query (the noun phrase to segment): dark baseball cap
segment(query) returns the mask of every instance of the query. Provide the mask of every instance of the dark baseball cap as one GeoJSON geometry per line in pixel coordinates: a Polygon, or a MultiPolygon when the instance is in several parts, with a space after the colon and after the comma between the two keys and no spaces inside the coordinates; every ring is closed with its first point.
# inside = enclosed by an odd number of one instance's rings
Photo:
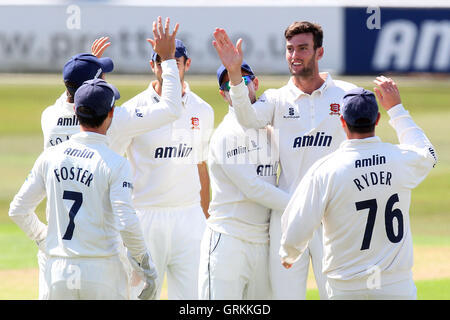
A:
{"type": "Polygon", "coordinates": [[[76,85],[77,88],[82,85],[85,81],[99,77],[103,73],[107,73],[113,71],[114,65],[112,59],[107,57],[99,58],[91,54],[83,53],[72,56],[68,62],[64,65],[63,72],[63,77],[65,82],[68,81],[76,85]]]}
{"type": "MultiPolygon", "coordinates": [[[[219,86],[219,88],[222,84],[222,81],[224,77],[227,73],[227,71],[224,65],[222,64],[217,70],[217,78],[219,86]]],[[[250,75],[255,76],[254,72],[253,71],[249,65],[244,61],[243,61],[240,69],[246,72],[250,75]]]]}
{"type": "MultiPolygon", "coordinates": [[[[181,40],[177,39],[175,39],[175,47],[176,45],[175,52],[175,57],[178,58],[182,57],[183,55],[187,60],[189,57],[189,56],[186,48],[184,44],[181,40]]],[[[152,56],[152,60],[155,61],[157,60],[158,54],[155,52],[153,52],[152,56]]]]}
{"type": "Polygon", "coordinates": [[[76,114],[88,118],[92,118],[106,115],[111,110],[114,105],[116,100],[120,99],[120,93],[114,86],[99,78],[85,81],[75,93],[74,100],[76,114]],[[90,109],[93,114],[86,114],[78,111],[78,107],[85,107],[90,109]]]}
{"type": "Polygon", "coordinates": [[[342,114],[344,119],[346,123],[354,127],[361,127],[375,124],[378,116],[378,105],[374,93],[363,88],[359,87],[347,92],[344,96],[342,102],[342,114]]]}

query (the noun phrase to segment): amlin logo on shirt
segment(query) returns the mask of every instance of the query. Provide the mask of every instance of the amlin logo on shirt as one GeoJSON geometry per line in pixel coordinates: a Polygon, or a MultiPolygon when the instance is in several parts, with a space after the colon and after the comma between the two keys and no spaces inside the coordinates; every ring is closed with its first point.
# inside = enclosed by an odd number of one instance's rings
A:
{"type": "Polygon", "coordinates": [[[300,116],[297,114],[296,113],[294,107],[288,107],[288,114],[285,114],[283,117],[283,118],[288,119],[298,119],[300,116]]]}

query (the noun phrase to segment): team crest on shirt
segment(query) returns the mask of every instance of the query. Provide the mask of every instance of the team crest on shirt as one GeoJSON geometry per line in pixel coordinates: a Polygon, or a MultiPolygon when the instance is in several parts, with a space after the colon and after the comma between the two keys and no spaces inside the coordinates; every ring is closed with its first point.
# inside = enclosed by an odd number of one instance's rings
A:
{"type": "Polygon", "coordinates": [[[199,118],[197,117],[191,117],[191,125],[192,125],[191,129],[200,129],[199,126],[199,118]]]}
{"type": "Polygon", "coordinates": [[[330,104],[330,115],[340,115],[340,104],[335,103],[331,103],[333,104],[330,104]]]}

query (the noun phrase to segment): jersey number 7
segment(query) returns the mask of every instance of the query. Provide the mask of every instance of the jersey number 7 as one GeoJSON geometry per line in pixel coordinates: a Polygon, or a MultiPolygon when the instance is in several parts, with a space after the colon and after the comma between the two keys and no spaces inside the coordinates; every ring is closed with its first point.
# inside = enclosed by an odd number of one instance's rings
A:
{"type": "MultiPolygon", "coordinates": [[[[396,243],[400,242],[403,237],[403,217],[402,213],[400,209],[393,209],[394,204],[399,201],[398,194],[396,193],[391,196],[388,200],[386,204],[385,213],[385,224],[386,234],[388,238],[392,243],[396,243]],[[398,223],[398,230],[395,235],[393,223],[395,217],[398,223]]],[[[366,209],[369,209],[368,217],[364,234],[362,245],[360,250],[364,250],[369,249],[377,211],[377,207],[378,207],[376,199],[371,199],[369,200],[361,201],[355,203],[356,209],[358,211],[366,209]]]]}
{"type": "Polygon", "coordinates": [[[71,200],[75,201],[74,202],[69,212],[69,223],[67,227],[66,231],[62,239],[66,240],[70,240],[72,239],[75,226],[74,220],[76,215],[78,212],[82,204],[83,200],[82,193],[78,192],[71,191],[67,191],[65,190],[63,194],[63,199],[71,200]]]}

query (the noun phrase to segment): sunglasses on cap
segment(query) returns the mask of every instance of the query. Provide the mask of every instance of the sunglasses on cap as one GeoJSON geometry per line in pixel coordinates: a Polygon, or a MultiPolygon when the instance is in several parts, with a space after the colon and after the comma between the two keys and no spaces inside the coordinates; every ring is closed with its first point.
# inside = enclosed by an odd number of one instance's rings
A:
{"type": "MultiPolygon", "coordinates": [[[[247,85],[255,79],[255,76],[253,75],[245,75],[247,76],[242,76],[242,78],[244,81],[245,85],[247,85]]],[[[226,81],[228,82],[224,82],[220,87],[220,90],[227,91],[231,90],[230,89],[230,86],[229,82],[231,81],[226,81]]]]}

